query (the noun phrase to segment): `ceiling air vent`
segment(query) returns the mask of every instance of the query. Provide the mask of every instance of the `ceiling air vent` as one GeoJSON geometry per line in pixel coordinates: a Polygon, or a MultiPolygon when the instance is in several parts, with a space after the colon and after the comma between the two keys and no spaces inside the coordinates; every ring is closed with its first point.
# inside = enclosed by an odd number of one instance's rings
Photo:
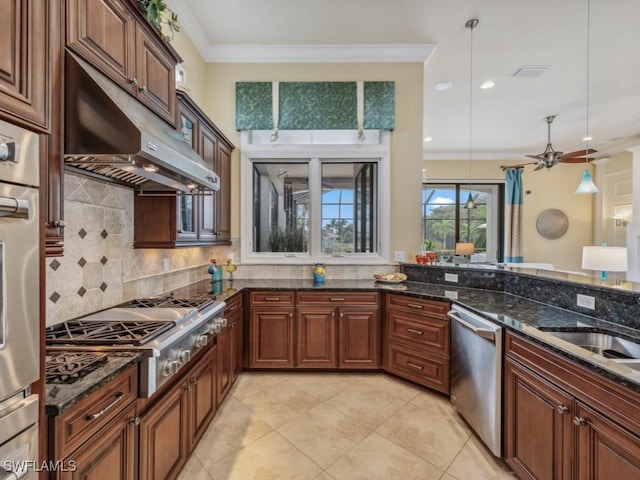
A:
{"type": "Polygon", "coordinates": [[[546,66],[520,66],[512,75],[512,77],[527,77],[531,78],[540,76],[542,74],[550,68],[546,66]]]}

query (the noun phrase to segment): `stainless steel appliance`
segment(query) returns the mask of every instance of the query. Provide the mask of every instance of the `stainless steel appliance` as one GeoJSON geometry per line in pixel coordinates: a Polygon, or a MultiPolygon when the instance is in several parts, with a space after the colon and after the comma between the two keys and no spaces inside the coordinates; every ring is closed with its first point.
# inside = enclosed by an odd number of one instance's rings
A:
{"type": "Polygon", "coordinates": [[[38,135],[0,120],[0,466],[0,478],[8,477],[35,478],[34,468],[38,459],[37,439],[38,435],[38,396],[31,393],[30,384],[39,379],[39,217],[38,213],[39,159],[39,142],[38,135]]]}
{"type": "Polygon", "coordinates": [[[451,321],[451,402],[454,407],[466,420],[494,455],[501,456],[502,444],[502,341],[503,330],[500,326],[454,304],[448,315],[451,321]]]}
{"type": "Polygon", "coordinates": [[[225,303],[205,295],[181,299],[166,297],[139,299],[80,318],[49,327],[46,331],[47,351],[52,354],[57,351],[92,351],[135,350],[144,354],[140,369],[140,396],[149,397],[181,369],[187,365],[194,354],[205,345],[227,325],[224,316],[225,303]]]}

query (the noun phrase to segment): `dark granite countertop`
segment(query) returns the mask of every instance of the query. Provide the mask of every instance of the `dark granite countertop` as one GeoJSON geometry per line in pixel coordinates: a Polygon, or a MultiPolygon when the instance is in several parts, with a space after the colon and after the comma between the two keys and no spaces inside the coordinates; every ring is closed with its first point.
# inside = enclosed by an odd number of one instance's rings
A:
{"type": "Polygon", "coordinates": [[[139,361],[141,357],[141,353],[121,351],[123,352],[109,352],[107,360],[104,364],[85,376],[70,384],[46,384],[46,391],[45,410],[47,415],[52,416],[60,415],[64,412],[115,377],[130,365],[139,361]]]}
{"type": "MultiPolygon", "coordinates": [[[[622,337],[640,343],[640,331],[610,322],[499,291],[415,282],[408,282],[398,285],[383,285],[370,280],[327,280],[321,285],[315,284],[312,280],[294,279],[254,279],[246,280],[223,281],[215,287],[218,292],[217,298],[225,300],[246,289],[275,290],[372,290],[385,291],[438,300],[449,300],[472,310],[486,318],[522,334],[531,340],[581,364],[593,369],[619,383],[640,392],[640,372],[597,354],[559,339],[544,331],[537,329],[540,327],[561,330],[571,330],[577,327],[590,327],[595,330],[613,332],[622,337]]],[[[177,295],[211,292],[211,282],[203,281],[174,291],[177,295]]]]}

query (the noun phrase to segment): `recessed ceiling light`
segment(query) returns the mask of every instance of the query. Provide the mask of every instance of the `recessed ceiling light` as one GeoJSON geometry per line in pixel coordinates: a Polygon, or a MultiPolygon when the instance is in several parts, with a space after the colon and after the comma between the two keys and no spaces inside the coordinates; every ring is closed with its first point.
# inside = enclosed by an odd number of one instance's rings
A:
{"type": "Polygon", "coordinates": [[[585,142],[592,141],[593,139],[593,137],[588,135],[584,137],[583,137],[581,141],[585,142]]]}
{"type": "Polygon", "coordinates": [[[430,136],[428,136],[424,138],[424,142],[430,142],[432,141],[432,137],[430,136]]]}
{"type": "Polygon", "coordinates": [[[486,80],[488,81],[483,82],[480,87],[482,89],[488,89],[493,88],[496,84],[495,82],[491,80],[486,80]]]}
{"type": "Polygon", "coordinates": [[[442,91],[450,89],[452,87],[453,83],[452,81],[444,81],[446,82],[441,82],[437,83],[434,85],[434,89],[438,91],[442,91]]]}

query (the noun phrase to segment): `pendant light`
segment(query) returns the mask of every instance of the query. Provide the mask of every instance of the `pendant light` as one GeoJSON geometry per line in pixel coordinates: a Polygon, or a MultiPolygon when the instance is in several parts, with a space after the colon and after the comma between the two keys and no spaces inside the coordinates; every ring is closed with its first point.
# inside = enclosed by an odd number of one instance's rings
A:
{"type": "MultiPolygon", "coordinates": [[[[589,142],[592,138],[589,133],[589,95],[590,63],[590,0],[587,0],[587,31],[586,54],[586,128],[585,137],[582,139],[585,143],[585,155],[587,155],[589,151],[589,142]]],[[[594,183],[589,169],[587,168],[584,173],[581,181],[575,192],[577,194],[595,194],[599,191],[597,187],[594,183]]]]}
{"type": "Polygon", "coordinates": [[[470,93],[469,110],[469,154],[468,177],[468,198],[464,206],[465,209],[472,209],[476,207],[471,191],[470,183],[471,179],[472,146],[472,128],[473,120],[472,122],[473,106],[473,29],[478,26],[479,20],[475,18],[469,20],[465,23],[465,27],[470,29],[470,78],[469,89],[470,93]]]}

